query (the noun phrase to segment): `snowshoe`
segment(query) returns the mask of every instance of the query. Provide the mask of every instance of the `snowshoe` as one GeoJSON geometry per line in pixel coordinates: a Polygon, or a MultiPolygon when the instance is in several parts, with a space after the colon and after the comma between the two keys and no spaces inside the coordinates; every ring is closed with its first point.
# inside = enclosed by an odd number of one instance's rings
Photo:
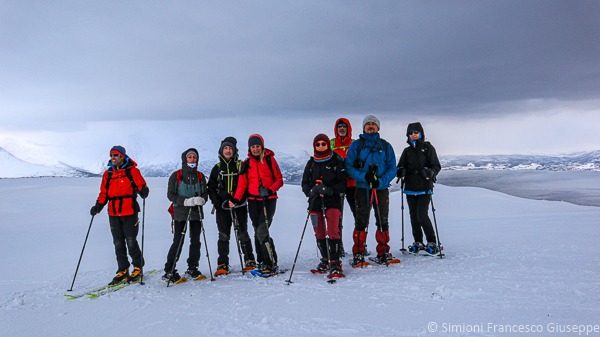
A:
{"type": "Polygon", "coordinates": [[[417,254],[420,250],[424,250],[425,248],[425,246],[420,242],[414,242],[413,244],[408,247],[408,251],[411,253],[417,254]]]}
{"type": "Polygon", "coordinates": [[[369,263],[364,260],[364,256],[361,254],[356,254],[353,256],[353,260],[350,261],[350,265],[354,268],[361,268],[369,265],[369,263]]]}
{"type": "Polygon", "coordinates": [[[342,269],[341,262],[339,261],[331,261],[330,266],[331,264],[331,272],[327,277],[330,279],[336,279],[345,277],[345,276],[342,269]]]}
{"type": "Polygon", "coordinates": [[[230,274],[228,265],[224,264],[219,264],[221,265],[218,265],[217,269],[214,274],[216,278],[216,276],[225,275],[230,274]]]}
{"type": "Polygon", "coordinates": [[[439,253],[440,251],[436,243],[434,242],[428,242],[424,249],[425,252],[432,255],[439,253]]]}
{"type": "Polygon", "coordinates": [[[181,277],[177,271],[176,269],[173,273],[166,273],[162,276],[162,280],[166,283],[168,283],[179,284],[187,281],[188,280],[184,277],[181,277]]]}
{"type": "Polygon", "coordinates": [[[256,269],[256,267],[257,265],[255,260],[246,260],[245,263],[245,268],[244,266],[243,271],[250,271],[256,269]]]}
{"type": "Polygon", "coordinates": [[[374,257],[369,258],[369,260],[381,265],[397,264],[400,263],[400,259],[394,258],[390,253],[386,253],[380,256],[374,257]]]}
{"type": "Polygon", "coordinates": [[[251,274],[255,276],[265,277],[270,277],[276,275],[286,273],[287,269],[280,270],[277,266],[270,267],[265,265],[262,265],[261,269],[257,269],[250,271],[251,274]]]}
{"type": "Polygon", "coordinates": [[[127,282],[129,278],[129,273],[128,269],[124,269],[124,270],[119,271],[108,285],[111,286],[113,286],[121,284],[127,282]]]}
{"type": "Polygon", "coordinates": [[[196,281],[202,280],[206,279],[206,276],[201,273],[196,266],[191,268],[188,268],[188,269],[185,274],[189,276],[192,279],[196,281]]]}

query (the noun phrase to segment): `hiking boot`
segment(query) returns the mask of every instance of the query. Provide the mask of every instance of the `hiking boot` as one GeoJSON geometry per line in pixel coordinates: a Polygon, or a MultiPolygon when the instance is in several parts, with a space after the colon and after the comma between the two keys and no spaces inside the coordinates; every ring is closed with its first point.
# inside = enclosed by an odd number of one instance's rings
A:
{"type": "Polygon", "coordinates": [[[275,265],[270,265],[262,264],[259,270],[260,273],[263,274],[274,274],[278,271],[278,267],[275,265]]]}
{"type": "Polygon", "coordinates": [[[185,273],[193,279],[196,279],[203,275],[202,274],[198,269],[197,267],[189,267],[187,271],[185,273]]]}
{"type": "Polygon", "coordinates": [[[353,268],[356,268],[361,267],[368,264],[368,263],[365,262],[364,257],[362,254],[354,254],[353,260],[350,263],[353,268]]]}
{"type": "Polygon", "coordinates": [[[229,273],[229,266],[226,264],[222,264],[218,265],[217,269],[215,272],[215,276],[224,275],[230,274],[229,273]]]}
{"type": "Polygon", "coordinates": [[[109,284],[110,285],[117,285],[128,281],[129,276],[129,272],[128,269],[125,269],[118,272],[109,284]]]}
{"type": "Polygon", "coordinates": [[[177,270],[174,270],[173,273],[166,273],[162,276],[162,280],[166,282],[174,283],[178,283],[181,279],[181,277],[178,273],[177,270]]]}
{"type": "Polygon", "coordinates": [[[409,252],[414,253],[418,253],[418,251],[425,249],[425,247],[423,243],[419,242],[414,242],[413,244],[408,247],[409,252]]]}
{"type": "Polygon", "coordinates": [[[135,282],[141,279],[143,275],[142,269],[138,267],[134,267],[134,268],[128,279],[129,282],[135,282]]]}
{"type": "Polygon", "coordinates": [[[248,271],[253,270],[255,269],[257,265],[255,260],[246,260],[245,263],[245,267],[243,269],[244,271],[248,271]]]}
{"type": "Polygon", "coordinates": [[[329,264],[327,261],[327,259],[321,259],[321,260],[316,269],[319,272],[324,273],[328,271],[329,271],[329,264]]]}
{"type": "Polygon", "coordinates": [[[439,253],[439,249],[436,243],[434,242],[428,242],[426,246],[424,248],[425,251],[430,254],[435,254],[439,253]]]}
{"type": "Polygon", "coordinates": [[[386,264],[393,259],[392,255],[389,253],[384,253],[383,255],[379,256],[376,257],[376,262],[379,264],[386,264]]]}

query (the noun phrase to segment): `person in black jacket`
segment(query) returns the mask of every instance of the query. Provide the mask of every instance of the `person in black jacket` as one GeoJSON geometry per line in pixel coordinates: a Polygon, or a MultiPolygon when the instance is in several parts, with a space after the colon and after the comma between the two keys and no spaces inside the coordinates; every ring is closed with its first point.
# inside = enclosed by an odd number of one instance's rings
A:
{"type": "Polygon", "coordinates": [[[314,154],[307,163],[303,173],[302,190],[308,198],[310,216],[316,238],[318,248],[321,254],[321,260],[316,270],[321,273],[325,273],[331,270],[331,277],[344,277],[340,261],[341,245],[339,222],[341,211],[341,194],[345,192],[346,182],[346,173],[343,159],[337,154],[332,152],[329,138],[323,134],[318,134],[313,141],[314,154]],[[325,212],[325,219],[322,213],[325,212]]]}
{"type": "Polygon", "coordinates": [[[414,252],[421,250],[425,250],[431,254],[439,253],[435,232],[428,214],[434,184],[437,174],[441,171],[441,166],[434,147],[429,142],[425,141],[425,136],[423,126],[418,122],[408,124],[406,136],[407,134],[407,139],[408,147],[404,149],[397,166],[397,177],[401,179],[409,208],[412,231],[414,239],[413,245],[409,246],[409,251],[414,252]],[[427,241],[426,247],[423,243],[423,230],[427,241]]]}
{"type": "Polygon", "coordinates": [[[217,261],[218,266],[215,276],[229,274],[229,252],[232,223],[234,222],[231,211],[235,212],[235,217],[238,221],[234,226],[244,258],[244,265],[241,266],[245,271],[254,269],[256,266],[251,240],[248,234],[248,219],[247,206],[244,204],[231,210],[226,202],[235,191],[237,187],[238,176],[242,166],[242,161],[238,159],[237,140],[233,137],[226,137],[221,143],[219,150],[219,162],[212,169],[208,182],[208,191],[210,199],[216,211],[216,221],[219,234],[217,245],[219,255],[217,261]]]}

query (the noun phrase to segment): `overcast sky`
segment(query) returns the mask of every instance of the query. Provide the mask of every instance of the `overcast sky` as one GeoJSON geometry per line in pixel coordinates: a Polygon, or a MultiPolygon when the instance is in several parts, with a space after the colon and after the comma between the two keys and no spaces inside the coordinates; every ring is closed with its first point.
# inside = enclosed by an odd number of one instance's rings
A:
{"type": "MultiPolygon", "coordinates": [[[[43,136],[61,134],[71,142],[90,141],[79,131],[86,130],[88,137],[101,137],[108,122],[122,129],[111,137],[119,143],[119,135],[129,131],[121,126],[148,127],[159,134],[161,122],[178,120],[201,124],[203,120],[233,117],[240,137],[255,132],[276,136],[272,129],[310,139],[321,130],[331,134],[333,121],[342,115],[350,118],[359,134],[363,117],[371,112],[382,120],[382,132],[401,152],[407,123],[422,121],[428,137],[440,152],[451,154],[480,153],[554,153],[600,149],[600,1],[346,1],[0,1],[0,147],[15,141],[44,143],[43,136]],[[255,129],[243,129],[249,122],[255,129]]],[[[218,138],[230,134],[223,124],[206,131],[218,138]]]]}

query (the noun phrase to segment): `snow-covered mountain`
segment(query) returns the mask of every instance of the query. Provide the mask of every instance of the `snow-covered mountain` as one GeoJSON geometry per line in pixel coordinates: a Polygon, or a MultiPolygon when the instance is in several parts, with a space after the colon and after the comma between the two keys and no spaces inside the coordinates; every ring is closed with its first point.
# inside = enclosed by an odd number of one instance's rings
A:
{"type": "MultiPolygon", "coordinates": [[[[444,170],[536,170],[559,171],[600,171],[600,150],[594,151],[560,155],[480,155],[440,156],[440,160],[444,170]]],[[[105,168],[105,163],[92,163],[84,165],[77,165],[60,162],[56,165],[44,165],[28,162],[18,158],[0,147],[0,178],[38,177],[43,176],[77,177],[98,175],[102,173],[105,168]],[[83,166],[96,168],[92,170],[79,169],[83,166]]],[[[166,177],[181,166],[181,162],[172,158],[162,161],[154,154],[148,150],[135,153],[135,159],[143,175],[149,177],[166,177]]],[[[276,156],[286,182],[294,184],[300,182],[305,164],[310,155],[306,153],[301,156],[279,152],[276,156]]],[[[207,149],[202,149],[199,169],[206,174],[210,173],[217,160],[217,156],[207,149]]]]}
{"type": "Polygon", "coordinates": [[[80,177],[93,176],[95,174],[67,165],[69,164],[60,163],[56,166],[49,166],[27,162],[16,157],[4,149],[0,147],[0,178],[42,177],[46,176],[63,177],[80,177]]]}
{"type": "Polygon", "coordinates": [[[479,156],[475,155],[453,156],[441,156],[440,160],[443,167],[448,170],[537,170],[560,171],[600,171],[600,150],[560,155],[491,155],[479,156]]]}

